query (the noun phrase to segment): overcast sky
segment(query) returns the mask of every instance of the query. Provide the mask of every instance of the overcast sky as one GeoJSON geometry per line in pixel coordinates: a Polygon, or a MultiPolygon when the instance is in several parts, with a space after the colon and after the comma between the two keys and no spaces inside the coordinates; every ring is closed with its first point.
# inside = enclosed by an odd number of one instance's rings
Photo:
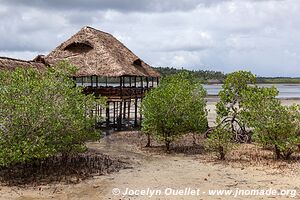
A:
{"type": "Polygon", "coordinates": [[[78,31],[86,25],[111,33],[142,59],[153,66],[167,66],[180,68],[217,70],[225,72],[230,72],[240,69],[249,70],[260,76],[300,76],[300,0],[151,0],[32,0],[28,1],[22,0],[0,0],[0,56],[6,56],[24,59],[32,59],[38,54],[47,54],[53,49],[78,31]]]}

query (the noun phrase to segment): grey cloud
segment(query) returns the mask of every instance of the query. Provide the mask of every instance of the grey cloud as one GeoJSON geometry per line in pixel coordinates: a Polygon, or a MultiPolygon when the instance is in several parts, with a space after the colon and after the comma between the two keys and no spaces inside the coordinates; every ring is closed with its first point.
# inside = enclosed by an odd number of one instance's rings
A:
{"type": "Polygon", "coordinates": [[[197,31],[191,32],[184,32],[183,30],[183,33],[179,33],[177,36],[173,37],[173,38],[172,42],[168,41],[165,41],[160,44],[160,51],[172,52],[185,51],[195,52],[196,51],[203,51],[212,48],[214,44],[214,42],[211,37],[204,32],[202,33],[198,33],[197,31]]]}
{"type": "Polygon", "coordinates": [[[34,7],[42,9],[78,10],[82,11],[89,10],[105,10],[110,9],[125,12],[133,11],[136,12],[152,11],[156,12],[171,11],[181,10],[184,11],[193,9],[199,5],[209,6],[215,4],[226,1],[228,0],[121,0],[91,0],[87,1],[79,0],[34,0],[27,1],[13,0],[0,0],[1,4],[6,5],[15,6],[19,6],[34,7]]]}
{"type": "Polygon", "coordinates": [[[19,1],[15,0],[0,0],[0,37],[1,41],[0,50],[0,56],[8,56],[25,59],[32,59],[36,54],[47,53],[78,31],[82,26],[89,25],[112,34],[145,61],[154,66],[162,66],[185,67],[191,69],[208,69],[228,72],[239,69],[246,69],[260,75],[283,75],[300,76],[300,26],[300,4],[295,4],[296,0],[287,0],[283,1],[269,0],[256,1],[252,0],[207,0],[203,1],[197,0],[118,0],[99,0],[83,1],[75,0],[71,1],[45,0],[19,1]]]}
{"type": "MultiPolygon", "coordinates": [[[[65,14],[66,21],[67,19],[69,24],[83,24],[88,25],[92,23],[94,21],[96,14],[95,12],[89,12],[85,11],[87,12],[82,12],[79,14],[76,12],[69,12],[65,14]]],[[[102,20],[103,16],[101,13],[100,18],[98,14],[98,22],[102,20]]]]}

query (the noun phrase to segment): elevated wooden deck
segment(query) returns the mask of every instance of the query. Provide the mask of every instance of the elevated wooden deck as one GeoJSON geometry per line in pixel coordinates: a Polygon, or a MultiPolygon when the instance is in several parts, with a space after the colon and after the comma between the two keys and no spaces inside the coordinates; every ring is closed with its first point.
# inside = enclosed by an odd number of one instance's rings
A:
{"type": "Polygon", "coordinates": [[[141,106],[142,100],[146,93],[150,90],[158,85],[159,79],[158,77],[117,77],[113,78],[92,76],[93,77],[84,77],[76,78],[76,85],[84,87],[83,94],[93,94],[96,98],[103,97],[107,97],[107,104],[105,107],[97,106],[92,111],[92,115],[99,119],[100,115],[102,119],[96,121],[96,127],[106,128],[115,128],[119,130],[126,128],[140,127],[142,119],[141,106]]]}
{"type": "Polygon", "coordinates": [[[114,101],[112,100],[132,99],[139,98],[143,98],[144,94],[152,88],[131,87],[85,87],[84,89],[84,93],[87,94],[93,94],[97,97],[103,96],[108,97],[108,99],[114,101]]]}

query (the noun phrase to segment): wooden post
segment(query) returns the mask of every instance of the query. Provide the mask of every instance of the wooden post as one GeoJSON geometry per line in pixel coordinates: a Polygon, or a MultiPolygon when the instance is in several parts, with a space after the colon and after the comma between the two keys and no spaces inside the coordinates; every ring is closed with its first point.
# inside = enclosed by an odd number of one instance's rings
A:
{"type": "Polygon", "coordinates": [[[143,88],[143,77],[139,77],[141,78],[141,88],[143,88]]]}
{"type": "Polygon", "coordinates": [[[147,76],[146,78],[146,86],[147,90],[149,86],[149,80],[147,76]]]}
{"type": "Polygon", "coordinates": [[[155,78],[151,77],[152,81],[152,87],[154,87],[154,79],[155,78]]]}
{"type": "Polygon", "coordinates": [[[97,124],[97,120],[98,112],[98,105],[96,103],[95,114],[94,118],[95,120],[95,124],[97,124]]]}
{"type": "Polygon", "coordinates": [[[120,96],[122,100],[122,77],[119,77],[120,81],[120,96]]]}
{"type": "Polygon", "coordinates": [[[116,108],[115,103],[116,103],[114,100],[113,105],[113,123],[114,127],[115,125],[116,119],[115,121],[116,115],[116,108]]]}
{"type": "Polygon", "coordinates": [[[134,122],[134,126],[137,127],[137,113],[138,109],[137,106],[137,102],[138,100],[136,96],[135,101],[135,110],[134,114],[135,112],[134,117],[135,117],[134,122]]]}
{"type": "Polygon", "coordinates": [[[144,85],[143,82],[143,77],[140,77],[141,81],[141,91],[140,91],[142,96],[143,92],[144,94],[144,90],[143,85],[144,85]]]}
{"type": "Polygon", "coordinates": [[[138,86],[136,84],[136,75],[134,78],[134,87],[138,86]]]}
{"type": "Polygon", "coordinates": [[[106,127],[109,127],[110,113],[109,114],[110,111],[109,106],[110,102],[108,100],[106,110],[106,127]]]}
{"type": "Polygon", "coordinates": [[[129,128],[130,120],[130,110],[131,112],[130,108],[131,102],[131,98],[128,103],[128,111],[127,115],[128,113],[127,118],[128,126],[129,128]]]}
{"type": "Polygon", "coordinates": [[[118,118],[118,125],[117,130],[121,130],[122,122],[122,101],[120,101],[120,110],[118,118]]]}
{"type": "Polygon", "coordinates": [[[101,119],[102,117],[102,107],[100,105],[100,110],[99,108],[100,114],[101,119]]]}
{"type": "Polygon", "coordinates": [[[124,104],[123,113],[123,119],[126,119],[126,100],[124,100],[124,104]]]}
{"type": "MultiPolygon", "coordinates": [[[[142,112],[141,112],[141,109],[139,110],[139,114],[140,114],[140,126],[142,121],[142,112]]],[[[142,98],[140,98],[140,106],[141,106],[142,103],[142,98]]],[[[141,108],[141,107],[140,107],[141,108]]]]}
{"type": "Polygon", "coordinates": [[[114,127],[118,127],[119,123],[119,116],[118,118],[119,114],[119,109],[120,105],[119,107],[119,102],[116,102],[117,107],[116,108],[116,126],[114,127]]]}

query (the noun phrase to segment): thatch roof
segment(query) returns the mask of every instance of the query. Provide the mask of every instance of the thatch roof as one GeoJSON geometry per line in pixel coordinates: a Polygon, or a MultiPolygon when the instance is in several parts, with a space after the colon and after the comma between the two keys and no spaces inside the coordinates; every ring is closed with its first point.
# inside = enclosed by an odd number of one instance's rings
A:
{"type": "Polygon", "coordinates": [[[27,61],[16,59],[5,57],[0,57],[0,70],[5,70],[12,71],[19,67],[32,67],[37,69],[41,69],[45,68],[45,65],[43,63],[31,61],[27,61]]]}
{"type": "Polygon", "coordinates": [[[65,42],[60,45],[48,55],[44,57],[46,64],[52,65],[61,60],[66,59],[72,64],[80,68],[79,69],[75,76],[79,77],[84,76],[92,76],[92,75],[108,77],[131,76],[158,77],[160,76],[160,74],[139,58],[112,35],[95,29],[90,27],[85,27],[65,42]]]}

